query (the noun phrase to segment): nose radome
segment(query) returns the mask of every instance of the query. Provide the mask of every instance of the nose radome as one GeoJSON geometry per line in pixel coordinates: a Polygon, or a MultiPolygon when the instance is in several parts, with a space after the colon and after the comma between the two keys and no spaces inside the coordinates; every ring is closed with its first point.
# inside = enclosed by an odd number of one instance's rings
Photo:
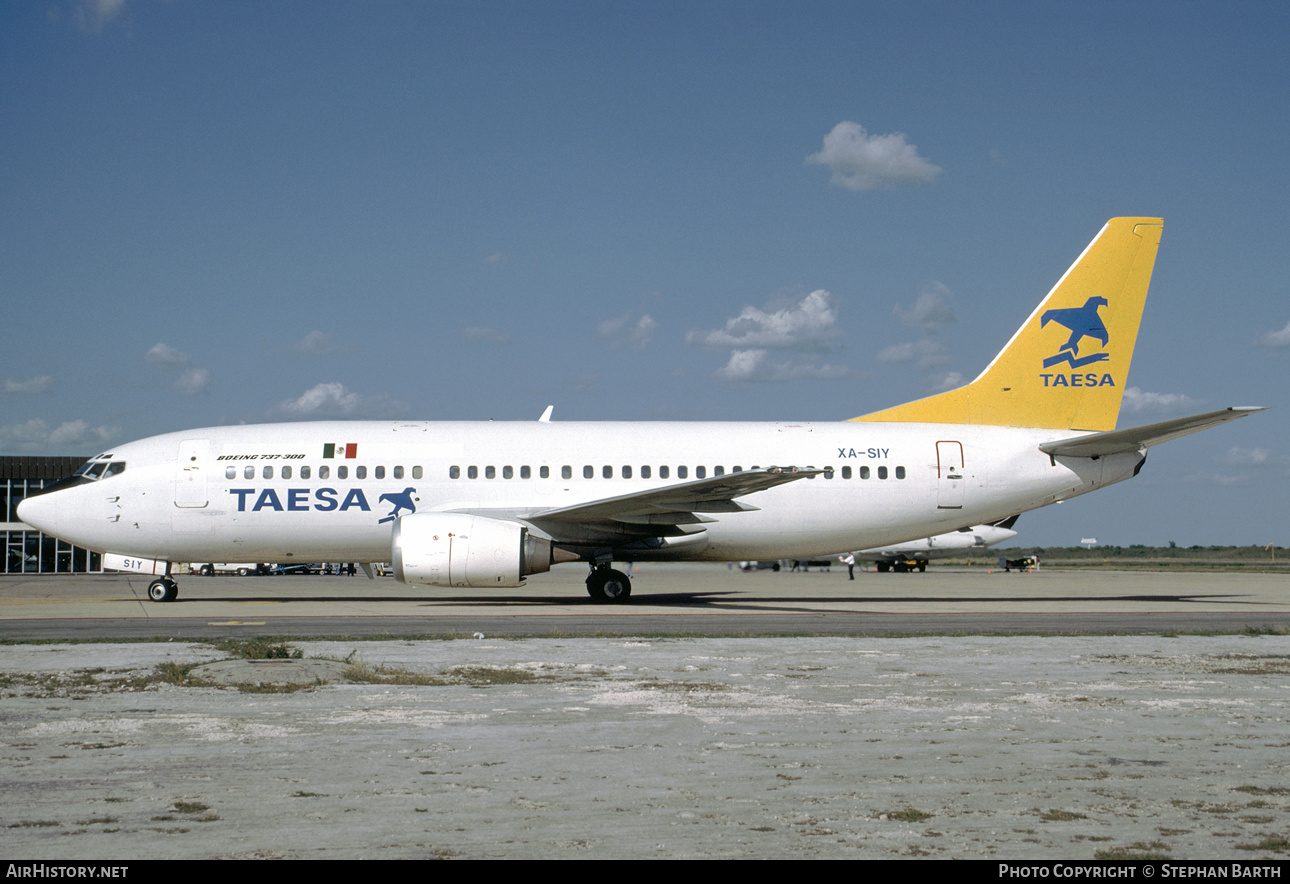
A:
{"type": "Polygon", "coordinates": [[[56,494],[46,494],[28,498],[19,502],[16,509],[17,516],[20,521],[47,534],[56,534],[55,528],[56,516],[56,494]]]}

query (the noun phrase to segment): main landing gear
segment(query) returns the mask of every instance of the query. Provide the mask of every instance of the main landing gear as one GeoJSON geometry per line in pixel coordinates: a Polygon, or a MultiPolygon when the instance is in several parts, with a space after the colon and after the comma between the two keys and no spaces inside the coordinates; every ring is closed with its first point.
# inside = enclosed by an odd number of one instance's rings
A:
{"type": "Polygon", "coordinates": [[[177,583],[172,577],[166,575],[153,581],[148,587],[148,597],[155,602],[172,602],[176,600],[178,593],[177,583]]]}
{"type": "Polygon", "coordinates": [[[631,580],[626,574],[611,568],[608,564],[594,566],[586,580],[587,590],[592,599],[597,602],[610,604],[627,602],[631,593],[631,580]]]}

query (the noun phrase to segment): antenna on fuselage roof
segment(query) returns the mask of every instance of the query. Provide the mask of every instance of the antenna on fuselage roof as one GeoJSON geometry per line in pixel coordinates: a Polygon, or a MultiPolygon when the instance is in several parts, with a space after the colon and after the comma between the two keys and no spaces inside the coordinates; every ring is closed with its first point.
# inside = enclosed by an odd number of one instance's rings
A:
{"type": "Polygon", "coordinates": [[[553,410],[554,405],[548,405],[547,407],[539,419],[539,422],[550,422],[551,417],[553,410]]]}

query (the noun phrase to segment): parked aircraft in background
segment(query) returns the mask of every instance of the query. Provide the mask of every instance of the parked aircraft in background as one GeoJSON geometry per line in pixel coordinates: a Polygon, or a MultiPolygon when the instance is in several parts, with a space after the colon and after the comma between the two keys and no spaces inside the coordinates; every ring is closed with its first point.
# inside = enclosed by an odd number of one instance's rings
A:
{"type": "Polygon", "coordinates": [[[533,422],[330,422],[227,426],[167,434],[117,447],[90,460],[72,477],[20,502],[19,519],[49,534],[105,554],[104,566],[155,575],[148,592],[158,602],[178,596],[170,565],[179,561],[393,562],[396,577],[405,583],[452,587],[513,587],[561,562],[582,561],[590,567],[587,588],[594,600],[623,601],[630,595],[630,579],[611,562],[658,560],[730,561],[830,555],[840,550],[876,548],[992,522],[1131,478],[1141,469],[1150,446],[1261,410],[1234,408],[1122,430],[1115,427],[1162,228],[1159,218],[1111,219],[981,375],[965,387],[847,421],[832,423],[589,423],[533,422]]]}
{"type": "Polygon", "coordinates": [[[962,555],[970,550],[987,548],[1016,536],[1018,532],[1011,529],[1019,516],[1013,516],[995,523],[973,526],[915,541],[878,548],[857,551],[853,553],[856,560],[873,560],[879,572],[895,571],[902,572],[917,570],[921,572],[926,570],[928,560],[962,555]]]}

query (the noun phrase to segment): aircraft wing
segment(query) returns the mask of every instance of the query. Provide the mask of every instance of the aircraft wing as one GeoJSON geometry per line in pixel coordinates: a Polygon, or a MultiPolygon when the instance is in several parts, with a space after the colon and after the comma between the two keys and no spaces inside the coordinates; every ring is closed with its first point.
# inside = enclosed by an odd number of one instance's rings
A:
{"type": "Polygon", "coordinates": [[[517,514],[525,521],[540,527],[557,539],[582,540],[597,537],[615,538],[678,535],[703,530],[697,526],[714,520],[700,514],[754,511],[757,507],[739,502],[737,498],[790,482],[822,474],[824,470],[789,467],[773,467],[722,475],[565,507],[517,514]]]}
{"type": "Polygon", "coordinates": [[[1039,446],[1040,450],[1053,456],[1095,457],[1140,450],[1264,410],[1262,407],[1233,407],[1222,410],[1150,424],[1128,429],[1103,432],[1044,443],[1039,446]]]}

